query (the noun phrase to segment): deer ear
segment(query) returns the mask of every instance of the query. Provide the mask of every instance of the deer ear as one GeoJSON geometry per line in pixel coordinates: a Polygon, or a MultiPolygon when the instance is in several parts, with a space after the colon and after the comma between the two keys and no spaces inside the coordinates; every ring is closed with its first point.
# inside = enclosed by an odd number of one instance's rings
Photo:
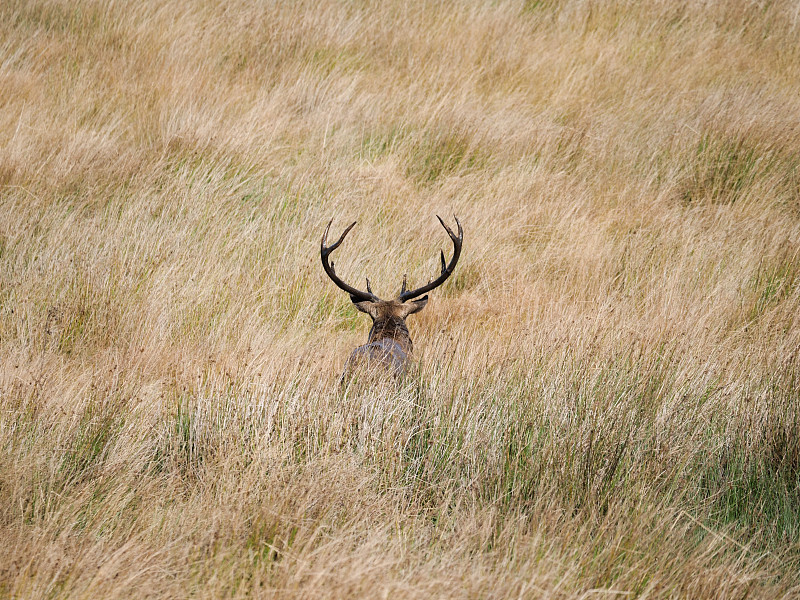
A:
{"type": "Polygon", "coordinates": [[[376,303],[369,301],[356,301],[356,299],[351,297],[351,299],[356,309],[371,316],[374,320],[377,316],[376,303]]]}
{"type": "Polygon", "coordinates": [[[426,295],[421,298],[408,302],[404,304],[404,318],[410,315],[418,312],[422,310],[426,305],[428,301],[428,296],[426,295]]]}

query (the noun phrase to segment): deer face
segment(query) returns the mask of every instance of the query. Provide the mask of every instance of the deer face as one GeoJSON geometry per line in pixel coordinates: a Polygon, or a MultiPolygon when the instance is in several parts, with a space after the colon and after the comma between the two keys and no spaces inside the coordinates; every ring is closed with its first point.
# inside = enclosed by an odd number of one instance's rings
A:
{"type": "Polygon", "coordinates": [[[345,283],[335,274],[333,261],[329,261],[329,256],[343,241],[346,236],[356,223],[350,224],[334,244],[327,246],[327,238],[332,221],[328,223],[321,244],[321,257],[324,270],[331,279],[339,288],[348,293],[356,309],[367,314],[374,320],[367,344],[356,349],[351,356],[349,364],[358,359],[365,359],[369,362],[378,362],[393,369],[397,373],[402,372],[405,368],[413,347],[405,321],[408,316],[422,310],[428,302],[427,293],[442,284],[452,273],[460,256],[463,239],[463,229],[457,218],[458,236],[441,219],[437,217],[453,242],[454,252],[449,264],[445,263],[444,252],[441,253],[441,273],[438,278],[422,287],[412,290],[407,290],[407,280],[404,276],[401,291],[397,298],[392,300],[382,300],[372,292],[369,279],[366,280],[366,291],[362,291],[345,283]]]}

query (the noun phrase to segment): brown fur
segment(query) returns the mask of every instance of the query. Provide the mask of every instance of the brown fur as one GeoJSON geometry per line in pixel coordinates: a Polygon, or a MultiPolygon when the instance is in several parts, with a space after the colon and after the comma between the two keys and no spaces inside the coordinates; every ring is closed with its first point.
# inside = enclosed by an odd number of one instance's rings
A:
{"type": "Polygon", "coordinates": [[[348,359],[343,377],[351,373],[358,364],[381,370],[388,370],[397,376],[402,375],[406,370],[411,360],[413,345],[405,320],[410,315],[420,311],[426,304],[428,299],[426,295],[421,299],[404,303],[394,300],[365,301],[353,303],[358,310],[369,315],[373,321],[367,344],[356,348],[348,359]]]}

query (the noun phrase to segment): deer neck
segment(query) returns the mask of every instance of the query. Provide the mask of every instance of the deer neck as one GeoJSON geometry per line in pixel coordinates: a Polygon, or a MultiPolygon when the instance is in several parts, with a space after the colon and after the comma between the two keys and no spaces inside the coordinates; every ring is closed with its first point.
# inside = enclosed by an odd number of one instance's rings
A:
{"type": "Polygon", "coordinates": [[[385,339],[389,339],[398,343],[406,354],[411,354],[413,346],[408,329],[403,320],[395,319],[386,319],[384,320],[376,320],[373,325],[369,335],[368,343],[378,342],[385,339]]]}

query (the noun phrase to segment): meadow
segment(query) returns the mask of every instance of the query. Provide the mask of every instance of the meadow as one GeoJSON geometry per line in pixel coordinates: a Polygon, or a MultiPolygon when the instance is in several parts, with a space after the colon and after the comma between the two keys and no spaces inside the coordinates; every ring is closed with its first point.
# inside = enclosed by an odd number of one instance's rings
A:
{"type": "Polygon", "coordinates": [[[800,598],[800,10],[790,0],[633,1],[195,1],[3,0],[0,14],[0,598],[698,598],[800,598]],[[404,274],[418,287],[438,272],[439,250],[453,251],[435,215],[464,223],[464,251],[454,274],[409,321],[417,362],[397,384],[338,386],[349,351],[366,340],[370,322],[323,273],[319,241],[330,218],[334,234],[359,221],[334,259],[341,278],[387,297],[398,292],[404,274]]]}

